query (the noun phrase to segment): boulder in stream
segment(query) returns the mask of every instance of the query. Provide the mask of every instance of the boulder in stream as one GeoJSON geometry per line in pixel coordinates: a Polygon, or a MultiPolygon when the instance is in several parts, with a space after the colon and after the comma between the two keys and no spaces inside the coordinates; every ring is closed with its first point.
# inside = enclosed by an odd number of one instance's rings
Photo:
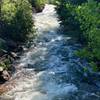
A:
{"type": "Polygon", "coordinates": [[[0,84],[1,84],[9,80],[11,76],[10,75],[8,71],[3,69],[4,68],[0,67],[0,84]]]}

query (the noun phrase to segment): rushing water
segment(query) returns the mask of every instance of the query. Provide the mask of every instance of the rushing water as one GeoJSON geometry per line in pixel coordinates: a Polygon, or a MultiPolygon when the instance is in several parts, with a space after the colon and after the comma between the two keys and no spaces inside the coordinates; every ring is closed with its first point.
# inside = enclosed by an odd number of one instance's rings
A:
{"type": "Polygon", "coordinates": [[[42,13],[39,13],[32,16],[35,18],[35,25],[37,29],[37,37],[34,41],[34,42],[29,51],[24,53],[20,60],[16,63],[18,63],[16,66],[17,72],[13,75],[12,79],[15,83],[13,88],[5,94],[2,96],[2,100],[4,100],[3,97],[7,98],[6,100],[10,98],[12,98],[9,100],[100,100],[100,92],[98,88],[94,85],[87,82],[82,81],[82,77],[81,73],[79,74],[78,74],[76,69],[79,69],[79,64],[78,66],[79,60],[76,56],[75,58],[74,51],[78,49],[79,49],[80,45],[75,43],[73,44],[70,43],[71,38],[63,35],[58,32],[58,30],[60,27],[56,12],[53,5],[46,5],[45,8],[42,13]]]}

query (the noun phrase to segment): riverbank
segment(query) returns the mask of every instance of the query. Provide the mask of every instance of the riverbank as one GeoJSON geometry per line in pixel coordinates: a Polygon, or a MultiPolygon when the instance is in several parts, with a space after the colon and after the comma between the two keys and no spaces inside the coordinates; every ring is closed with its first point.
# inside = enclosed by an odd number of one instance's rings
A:
{"type": "Polygon", "coordinates": [[[7,50],[9,51],[3,50],[1,57],[0,55],[0,94],[1,94],[8,90],[7,81],[8,83],[11,78],[13,74],[14,72],[15,74],[15,69],[16,71],[14,64],[13,63],[20,58],[20,56],[22,53],[23,52],[27,49],[22,45],[19,45],[13,42],[9,44],[9,48],[11,48],[7,50]],[[15,45],[12,45],[13,44],[15,45]]]}
{"type": "Polygon", "coordinates": [[[32,13],[34,13],[41,12],[44,8],[46,1],[46,0],[41,1],[37,1],[29,0],[29,2],[24,0],[15,1],[6,0],[2,1],[1,0],[0,7],[1,7],[0,12],[0,94],[8,90],[9,85],[5,85],[10,82],[13,75],[16,71],[16,69],[14,63],[19,59],[23,52],[27,51],[27,50],[30,46],[30,41],[28,45],[26,45],[28,41],[27,40],[31,41],[30,38],[31,38],[33,42],[33,38],[35,38],[34,33],[35,32],[34,25],[34,18],[32,17],[32,13]],[[10,15],[12,16],[9,16],[10,15]]]}
{"type": "MultiPolygon", "coordinates": [[[[13,76],[12,75],[16,72],[16,68],[15,67],[14,62],[16,62],[16,60],[20,59],[20,56],[24,53],[22,52],[26,52],[30,46],[31,44],[31,43],[35,37],[35,35],[33,36],[32,34],[31,38],[27,39],[27,41],[23,43],[21,42],[16,41],[18,42],[16,42],[11,39],[7,39],[7,36],[6,39],[4,39],[0,38],[0,44],[1,42],[0,47],[1,47],[0,50],[0,94],[4,93],[5,91],[9,90],[8,87],[10,86],[7,86],[7,83],[9,83],[9,79],[10,81],[13,76]]],[[[43,8],[42,6],[41,10],[38,10],[34,7],[32,7],[33,13],[34,14],[38,12],[38,13],[41,12],[42,12],[43,8]]],[[[34,18],[33,21],[34,23],[34,18]]],[[[0,24],[2,24],[1,22],[0,24]]],[[[35,32],[35,29],[34,30],[35,32]]]]}
{"type": "Polygon", "coordinates": [[[32,37],[34,34],[35,29],[34,28],[34,22],[32,16],[32,6],[28,1],[22,0],[13,1],[9,0],[4,0],[0,1],[0,32],[0,84],[2,84],[9,80],[11,76],[12,72],[14,72],[14,68],[13,63],[17,58],[19,58],[20,53],[23,51],[23,46],[21,45],[25,44],[26,41],[29,40],[30,36],[29,38],[30,34],[32,37]]]}

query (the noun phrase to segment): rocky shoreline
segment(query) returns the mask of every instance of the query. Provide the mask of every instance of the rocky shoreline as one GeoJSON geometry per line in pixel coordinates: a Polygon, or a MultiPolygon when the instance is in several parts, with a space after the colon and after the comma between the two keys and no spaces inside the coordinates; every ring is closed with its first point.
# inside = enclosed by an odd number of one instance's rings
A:
{"type": "MultiPolygon", "coordinates": [[[[27,46],[28,42],[27,42],[25,47],[25,43],[23,44],[14,42],[14,41],[6,39],[4,40],[2,39],[4,45],[7,46],[7,50],[3,49],[4,50],[0,50],[0,94],[1,94],[7,91],[9,86],[8,87],[7,82],[9,82],[10,78],[11,80],[12,75],[15,71],[16,70],[14,65],[13,64],[15,60],[19,59],[21,54],[22,54],[23,51],[27,51],[27,48],[29,48],[31,43],[30,41],[28,47],[27,46]],[[8,64],[5,64],[6,63],[8,64]]],[[[39,8],[41,9],[33,7],[33,13],[37,13],[42,11],[44,9],[44,5],[43,7],[39,8]]]]}
{"type": "Polygon", "coordinates": [[[12,75],[15,71],[16,70],[14,65],[13,64],[14,61],[20,58],[20,54],[21,55],[24,50],[25,52],[25,49],[23,45],[18,45],[17,43],[11,42],[13,43],[9,43],[9,46],[7,45],[10,49],[8,51],[4,50],[2,50],[2,54],[0,51],[1,55],[0,53],[0,94],[1,94],[7,91],[8,90],[10,89],[8,89],[9,85],[8,87],[7,82],[11,79],[12,75]]]}

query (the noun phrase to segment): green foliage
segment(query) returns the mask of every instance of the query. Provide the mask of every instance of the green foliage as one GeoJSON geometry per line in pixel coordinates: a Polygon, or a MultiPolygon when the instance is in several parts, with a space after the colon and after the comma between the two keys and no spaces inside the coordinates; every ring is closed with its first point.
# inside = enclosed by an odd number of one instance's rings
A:
{"type": "Polygon", "coordinates": [[[98,70],[98,68],[96,64],[92,61],[89,63],[92,68],[93,71],[97,72],[98,70]]]}
{"type": "Polygon", "coordinates": [[[69,4],[75,5],[79,5],[88,1],[89,0],[55,0],[61,3],[59,4],[71,3],[69,4]]]}
{"type": "MultiPolygon", "coordinates": [[[[77,35],[79,39],[83,44],[84,42],[84,48],[80,51],[77,52],[77,56],[78,54],[81,58],[85,58],[88,59],[89,62],[94,62],[96,64],[98,62],[100,62],[100,16],[99,11],[100,7],[100,3],[97,2],[93,0],[88,0],[88,2],[85,1],[86,3],[81,2],[81,4],[78,0],[77,4],[73,2],[71,2],[71,0],[67,1],[69,0],[58,0],[59,2],[57,4],[57,11],[59,15],[61,21],[61,25],[64,27],[65,31],[68,31],[65,33],[70,33],[70,31],[73,31],[74,34],[78,34],[77,33],[80,35],[77,35]]],[[[100,66],[96,65],[99,67],[100,67],[100,66]]]]}
{"type": "MultiPolygon", "coordinates": [[[[2,55],[6,54],[9,49],[7,42],[7,41],[11,41],[15,43],[16,43],[16,45],[20,43],[24,42],[31,36],[32,38],[33,34],[33,30],[34,31],[33,27],[35,26],[33,26],[34,22],[33,24],[32,13],[32,7],[28,0],[2,0],[2,3],[0,0],[0,56],[2,56],[0,59],[0,67],[4,67],[3,68],[8,70],[10,67],[11,63],[10,58],[7,58],[2,55]]],[[[13,47],[13,43],[11,44],[13,47]]],[[[10,49],[11,51],[11,48],[10,49]]]]}
{"type": "Polygon", "coordinates": [[[57,2],[57,6],[58,5],[56,9],[57,9],[57,13],[59,14],[59,19],[61,20],[61,24],[63,27],[64,33],[68,33],[66,34],[77,37],[77,39],[81,39],[78,37],[82,37],[79,35],[81,35],[80,32],[81,34],[80,26],[79,28],[79,23],[75,17],[76,15],[76,9],[75,11],[76,6],[71,4],[72,3],[67,2],[69,3],[64,2],[63,4],[63,2],[61,3],[57,2]]]}
{"type": "Polygon", "coordinates": [[[6,70],[7,70],[11,67],[11,63],[9,59],[6,59],[0,62],[0,67],[1,67],[6,70]]]}
{"type": "Polygon", "coordinates": [[[32,13],[32,9],[30,3],[26,0],[16,0],[18,1],[12,0],[4,0],[2,4],[1,13],[1,19],[2,23],[1,34],[2,32],[1,36],[10,38],[11,39],[15,41],[24,42],[26,40],[27,40],[29,33],[32,33],[33,27],[32,13]]]}
{"type": "Polygon", "coordinates": [[[10,69],[11,67],[11,62],[10,58],[3,57],[3,56],[7,50],[9,50],[7,44],[7,40],[9,40],[20,43],[21,41],[21,43],[27,41],[31,34],[31,38],[33,35],[33,26],[32,13],[32,9],[31,4],[27,1],[29,0],[2,0],[2,2],[0,6],[0,56],[2,56],[0,59],[0,67],[1,67],[6,70],[10,69]]]}
{"type": "Polygon", "coordinates": [[[93,54],[94,58],[100,60],[100,50],[99,52],[100,48],[100,29],[99,24],[100,26],[100,20],[99,9],[100,7],[98,3],[96,2],[90,2],[92,3],[88,3],[81,5],[83,6],[78,6],[76,9],[77,16],[76,17],[80,24],[80,28],[82,32],[83,36],[84,37],[86,41],[85,42],[87,43],[87,47],[91,50],[88,50],[92,53],[90,54],[93,54]]]}
{"type": "Polygon", "coordinates": [[[75,54],[81,58],[86,58],[84,59],[92,60],[93,58],[93,56],[91,52],[88,52],[90,51],[86,48],[83,49],[78,51],[77,50],[75,54]]]}

